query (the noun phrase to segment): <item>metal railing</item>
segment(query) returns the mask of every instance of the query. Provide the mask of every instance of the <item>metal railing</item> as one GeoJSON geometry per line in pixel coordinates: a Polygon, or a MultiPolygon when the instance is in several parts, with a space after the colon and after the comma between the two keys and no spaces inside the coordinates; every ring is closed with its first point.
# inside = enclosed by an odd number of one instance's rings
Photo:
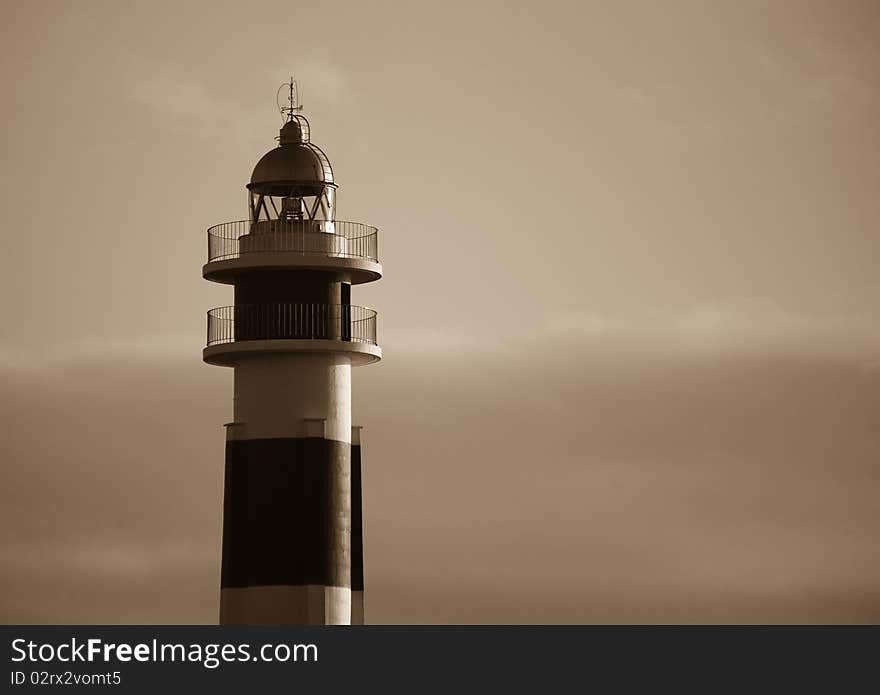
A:
{"type": "Polygon", "coordinates": [[[378,228],[359,223],[344,221],[309,221],[260,220],[255,222],[244,220],[215,225],[208,229],[208,262],[238,258],[247,253],[260,252],[292,252],[307,255],[321,255],[329,257],[360,258],[378,262],[378,228]]]}
{"type": "Polygon", "coordinates": [[[207,346],[250,340],[273,340],[288,339],[311,340],[339,340],[377,344],[376,312],[369,308],[342,304],[296,303],[278,303],[272,304],[228,306],[213,309],[208,312],[207,346]]]}

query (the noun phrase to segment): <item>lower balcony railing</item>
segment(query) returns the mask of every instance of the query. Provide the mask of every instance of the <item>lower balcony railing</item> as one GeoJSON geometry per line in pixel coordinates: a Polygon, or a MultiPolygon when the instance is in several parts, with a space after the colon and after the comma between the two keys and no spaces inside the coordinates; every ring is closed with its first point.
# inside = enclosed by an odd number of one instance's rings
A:
{"type": "Polygon", "coordinates": [[[313,303],[277,303],[271,304],[228,306],[213,309],[208,312],[207,346],[250,340],[339,340],[377,344],[376,314],[374,310],[360,306],[313,303]]]}

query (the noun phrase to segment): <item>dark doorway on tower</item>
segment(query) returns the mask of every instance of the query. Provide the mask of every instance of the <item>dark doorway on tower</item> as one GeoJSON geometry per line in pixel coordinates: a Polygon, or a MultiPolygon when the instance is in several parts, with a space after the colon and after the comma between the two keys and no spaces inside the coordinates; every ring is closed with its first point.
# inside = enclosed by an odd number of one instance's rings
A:
{"type": "Polygon", "coordinates": [[[341,282],[341,312],[342,316],[341,335],[342,340],[347,341],[351,341],[351,305],[350,301],[351,295],[351,284],[347,282],[341,282]]]}

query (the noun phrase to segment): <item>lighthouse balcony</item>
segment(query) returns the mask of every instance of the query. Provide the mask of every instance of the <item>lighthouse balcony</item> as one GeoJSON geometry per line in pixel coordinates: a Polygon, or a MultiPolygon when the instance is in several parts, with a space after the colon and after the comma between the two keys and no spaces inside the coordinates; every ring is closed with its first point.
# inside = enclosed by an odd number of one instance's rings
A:
{"type": "Polygon", "coordinates": [[[333,272],[340,280],[356,284],[374,281],[381,277],[382,268],[378,260],[378,231],[375,227],[349,221],[293,220],[268,220],[227,222],[208,228],[208,259],[203,268],[203,278],[217,282],[233,285],[237,273],[258,269],[300,269],[333,272]]]}
{"type": "Polygon", "coordinates": [[[344,304],[296,303],[226,306],[208,311],[207,344],[203,352],[204,361],[214,364],[233,365],[239,356],[261,353],[295,352],[318,353],[343,353],[350,357],[352,364],[366,364],[380,360],[382,353],[377,343],[376,312],[369,308],[344,304]]]}

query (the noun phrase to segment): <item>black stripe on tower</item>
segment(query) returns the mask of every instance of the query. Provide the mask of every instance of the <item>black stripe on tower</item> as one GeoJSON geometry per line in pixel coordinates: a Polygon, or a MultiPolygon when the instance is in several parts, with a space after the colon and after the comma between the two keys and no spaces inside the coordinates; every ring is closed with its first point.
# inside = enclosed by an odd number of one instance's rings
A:
{"type": "Polygon", "coordinates": [[[351,539],[350,543],[351,557],[351,587],[353,591],[364,591],[363,540],[362,495],[361,445],[352,443],[351,450],[351,539]]]}
{"type": "Polygon", "coordinates": [[[309,438],[282,438],[227,441],[226,456],[221,584],[222,588],[279,585],[317,585],[347,587],[351,585],[349,494],[339,483],[351,472],[351,444],[344,442],[313,437],[309,438]]]}

